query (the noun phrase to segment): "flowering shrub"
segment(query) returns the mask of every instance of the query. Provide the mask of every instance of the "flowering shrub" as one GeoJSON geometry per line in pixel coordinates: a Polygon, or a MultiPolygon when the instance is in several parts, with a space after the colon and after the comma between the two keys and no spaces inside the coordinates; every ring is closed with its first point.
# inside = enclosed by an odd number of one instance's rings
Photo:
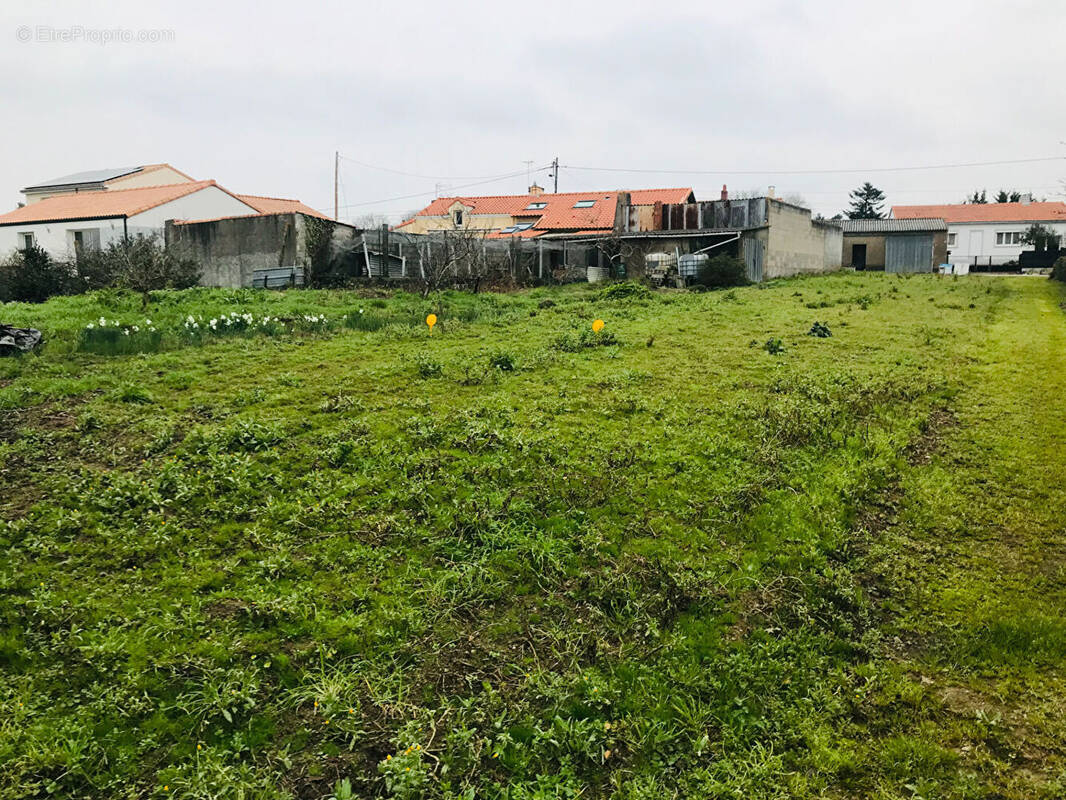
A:
{"type": "Polygon", "coordinates": [[[183,323],[180,332],[183,337],[194,342],[202,342],[205,337],[253,333],[276,335],[285,331],[288,326],[278,318],[267,315],[256,317],[250,313],[241,313],[233,312],[206,319],[202,316],[187,315],[183,323]]]}
{"type": "Polygon", "coordinates": [[[110,320],[103,317],[89,324],[79,333],[78,346],[79,351],[106,354],[123,354],[143,352],[155,352],[160,349],[163,336],[150,319],[145,319],[143,323],[122,324],[117,320],[110,320]]]}

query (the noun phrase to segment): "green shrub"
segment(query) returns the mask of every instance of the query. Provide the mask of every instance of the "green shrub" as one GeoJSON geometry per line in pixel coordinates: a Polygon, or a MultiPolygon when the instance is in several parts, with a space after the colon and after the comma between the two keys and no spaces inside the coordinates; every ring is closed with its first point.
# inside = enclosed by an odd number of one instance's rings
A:
{"type": "Polygon", "coordinates": [[[743,261],[733,255],[721,254],[710,259],[700,267],[696,280],[697,284],[710,288],[721,288],[747,285],[749,282],[746,275],[746,269],[743,261]]]}
{"type": "Polygon", "coordinates": [[[652,293],[647,287],[639,283],[632,281],[624,281],[611,284],[600,290],[600,298],[604,300],[610,300],[635,297],[643,298],[650,297],[652,293]]]}
{"type": "Polygon", "coordinates": [[[71,293],[75,288],[74,276],[68,263],[53,260],[46,251],[35,245],[25,250],[17,252],[0,264],[0,302],[20,301],[25,302],[43,302],[52,296],[71,293]]]}
{"type": "Polygon", "coordinates": [[[1054,263],[1050,276],[1053,279],[1066,282],[1066,255],[1059,257],[1054,263]]]}
{"type": "Polygon", "coordinates": [[[90,323],[79,332],[77,347],[78,351],[107,355],[122,355],[146,352],[158,352],[162,347],[162,334],[149,319],[140,324],[121,324],[117,321],[110,321],[102,318],[96,322],[90,323]]]}
{"type": "Polygon", "coordinates": [[[807,335],[819,338],[828,338],[832,336],[832,333],[828,325],[817,321],[815,321],[808,332],[807,335]]]}

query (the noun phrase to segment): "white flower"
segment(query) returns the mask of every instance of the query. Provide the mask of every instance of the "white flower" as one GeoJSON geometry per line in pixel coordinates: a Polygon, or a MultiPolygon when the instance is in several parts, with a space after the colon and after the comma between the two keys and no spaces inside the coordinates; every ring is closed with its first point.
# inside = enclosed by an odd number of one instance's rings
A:
{"type": "Polygon", "coordinates": [[[86,328],[88,329],[92,329],[94,328],[94,324],[90,322],[90,323],[87,324],[86,328]]]}
{"type": "Polygon", "coordinates": [[[123,333],[125,334],[123,335],[129,336],[130,332],[128,329],[124,329],[123,333]]]}
{"type": "Polygon", "coordinates": [[[101,317],[99,320],[99,323],[101,327],[106,327],[107,322],[105,318],[101,317]]]}
{"type": "Polygon", "coordinates": [[[147,318],[145,322],[146,326],[151,326],[152,324],[151,320],[147,318]]]}
{"type": "Polygon", "coordinates": [[[132,331],[135,332],[139,332],[139,330],[138,326],[134,325],[133,327],[132,325],[132,331]]]}
{"type": "Polygon", "coordinates": [[[359,311],[360,314],[362,314],[364,313],[364,309],[360,308],[359,311]]]}

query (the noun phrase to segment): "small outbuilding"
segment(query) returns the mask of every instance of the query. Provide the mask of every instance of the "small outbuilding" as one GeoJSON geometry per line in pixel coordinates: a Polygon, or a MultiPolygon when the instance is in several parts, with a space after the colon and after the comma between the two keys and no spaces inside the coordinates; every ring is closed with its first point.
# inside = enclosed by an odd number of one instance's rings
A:
{"type": "Polygon", "coordinates": [[[947,224],[943,218],[915,218],[911,219],[852,219],[843,221],[843,242],[842,265],[860,270],[881,270],[891,273],[933,272],[941,264],[947,262],[947,224]]]}

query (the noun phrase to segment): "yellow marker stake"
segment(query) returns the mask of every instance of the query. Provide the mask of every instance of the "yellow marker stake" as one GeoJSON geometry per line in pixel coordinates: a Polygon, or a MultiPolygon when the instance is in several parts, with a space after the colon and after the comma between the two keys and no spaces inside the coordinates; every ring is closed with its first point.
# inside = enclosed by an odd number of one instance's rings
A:
{"type": "Polygon", "coordinates": [[[592,329],[595,333],[599,333],[603,329],[605,325],[604,321],[601,319],[596,319],[592,324],[592,329]]]}
{"type": "Polygon", "coordinates": [[[433,327],[434,327],[437,321],[436,315],[431,313],[426,317],[426,322],[430,330],[430,334],[432,334],[433,327]]]}

